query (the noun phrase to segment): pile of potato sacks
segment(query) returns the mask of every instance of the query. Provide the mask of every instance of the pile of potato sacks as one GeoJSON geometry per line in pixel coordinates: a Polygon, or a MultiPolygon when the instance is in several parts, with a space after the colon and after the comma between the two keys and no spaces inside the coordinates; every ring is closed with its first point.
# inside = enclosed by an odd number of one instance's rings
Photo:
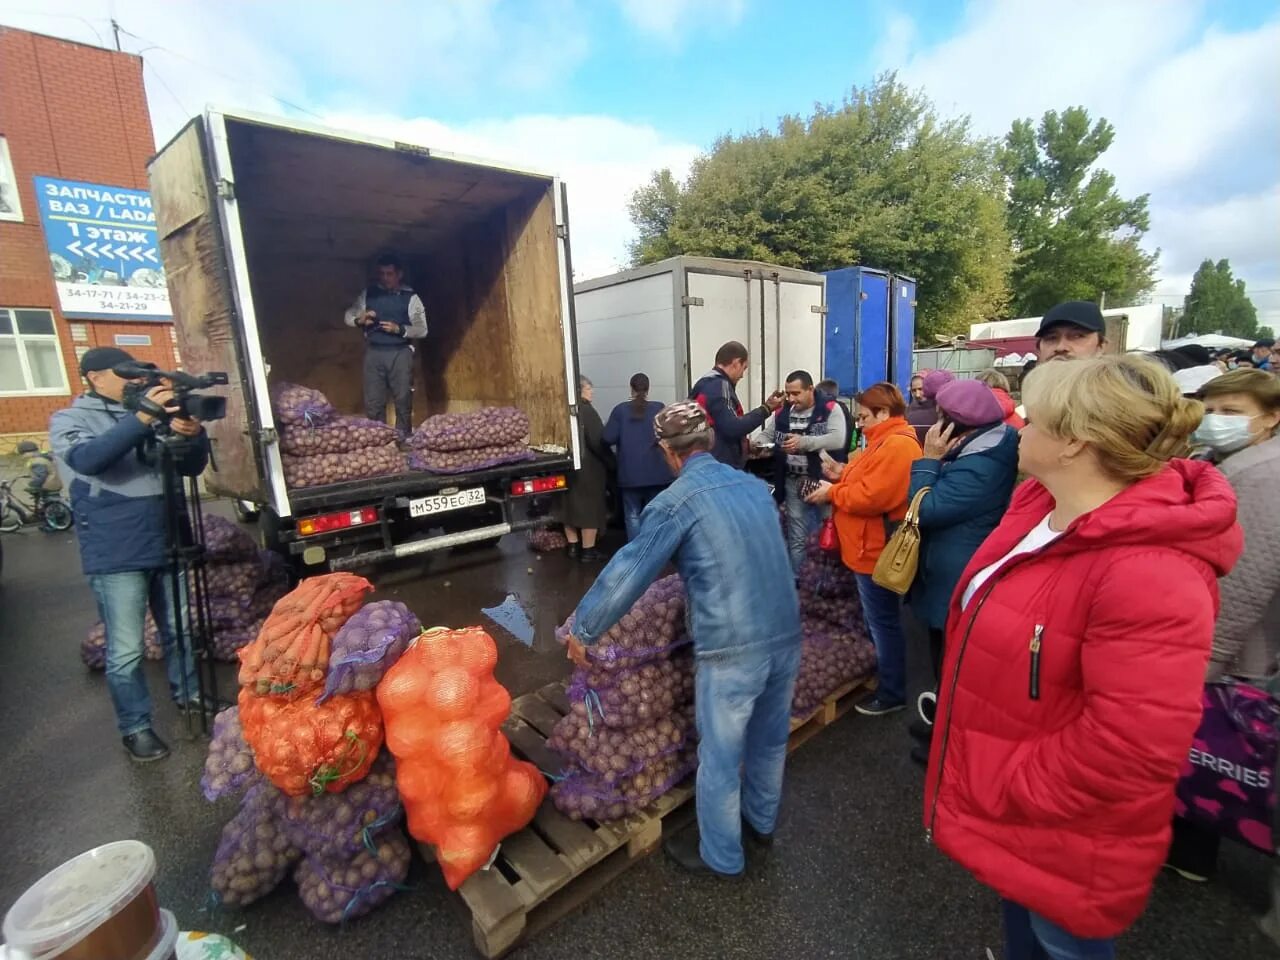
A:
{"type": "MultiPolygon", "coordinates": [[[[615,820],[643,808],[688,776],[697,765],[693,705],[693,663],[685,621],[686,596],[681,579],[674,575],[655,582],[620,621],[587,650],[589,667],[575,669],[569,688],[571,710],[558,723],[546,744],[564,759],[563,775],[550,789],[554,806],[573,819],[615,820]]],[[[571,619],[557,631],[562,640],[572,629],[571,619]]]]}
{"type": "Polygon", "coordinates": [[[357,417],[340,415],[323,394],[311,388],[282,382],[272,386],[270,395],[278,431],[285,480],[288,488],[297,489],[396,474],[406,470],[405,457],[399,448],[396,430],[386,424],[357,417]]]}
{"type": "Polygon", "coordinates": [[[383,750],[383,724],[373,688],[422,628],[400,603],[385,601],[362,604],[370,583],[351,574],[331,574],[306,580],[277,603],[255,640],[239,652],[241,687],[237,707],[218,714],[202,780],[204,795],[211,800],[243,795],[237,813],[224,827],[211,869],[211,885],[219,904],[241,908],[268,894],[291,872],[304,905],[321,922],[338,923],[365,915],[400,889],[410,864],[410,845],[401,827],[402,813],[392,757],[383,750]]]}
{"type": "Polygon", "coordinates": [[[876,668],[876,657],[866,629],[854,574],[842,563],[839,553],[824,551],[819,544],[819,533],[815,532],[807,540],[805,557],[798,574],[799,596],[803,636],[801,663],[793,697],[792,716],[805,717],[812,713],[827,696],[846,684],[873,674],[876,668]]]}

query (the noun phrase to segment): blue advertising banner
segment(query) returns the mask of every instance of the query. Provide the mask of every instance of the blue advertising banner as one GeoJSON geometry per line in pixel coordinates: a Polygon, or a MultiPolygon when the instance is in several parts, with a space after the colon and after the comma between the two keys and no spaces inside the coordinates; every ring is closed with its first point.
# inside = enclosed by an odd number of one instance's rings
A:
{"type": "Polygon", "coordinates": [[[51,264],[62,312],[68,318],[170,321],[172,316],[165,276],[157,248],[157,230],[149,192],[35,176],[35,186],[51,264]]]}

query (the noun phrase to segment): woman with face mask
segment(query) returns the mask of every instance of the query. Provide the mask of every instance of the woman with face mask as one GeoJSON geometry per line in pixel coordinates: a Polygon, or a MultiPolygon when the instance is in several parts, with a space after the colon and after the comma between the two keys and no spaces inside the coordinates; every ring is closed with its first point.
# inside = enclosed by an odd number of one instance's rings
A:
{"type": "MultiPolygon", "coordinates": [[[[1216,622],[1207,681],[1233,676],[1280,694],[1280,522],[1277,518],[1277,493],[1280,489],[1280,379],[1262,370],[1241,368],[1207,382],[1197,393],[1207,411],[1193,438],[1203,457],[1217,463],[1238,496],[1238,520],[1245,533],[1244,551],[1233,571],[1221,581],[1221,611],[1216,622]]],[[[1177,819],[1167,865],[1186,879],[1202,882],[1212,874],[1217,860],[1218,834],[1177,819]]],[[[1280,944],[1280,872],[1273,882],[1275,904],[1263,927],[1280,944]]]]}

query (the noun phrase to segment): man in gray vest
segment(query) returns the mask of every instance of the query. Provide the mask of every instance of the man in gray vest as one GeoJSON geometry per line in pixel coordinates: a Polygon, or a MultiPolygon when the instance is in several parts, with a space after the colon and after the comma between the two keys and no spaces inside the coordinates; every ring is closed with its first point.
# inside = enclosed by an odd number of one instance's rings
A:
{"type": "Polygon", "coordinates": [[[344,316],[348,326],[362,329],[366,345],[363,373],[363,389],[366,418],[385,423],[388,394],[393,400],[396,412],[396,429],[402,437],[407,437],[412,429],[413,340],[425,338],[428,332],[424,306],[412,288],[403,284],[403,271],[399,258],[386,253],[376,260],[376,283],[361,292],[344,316]]]}

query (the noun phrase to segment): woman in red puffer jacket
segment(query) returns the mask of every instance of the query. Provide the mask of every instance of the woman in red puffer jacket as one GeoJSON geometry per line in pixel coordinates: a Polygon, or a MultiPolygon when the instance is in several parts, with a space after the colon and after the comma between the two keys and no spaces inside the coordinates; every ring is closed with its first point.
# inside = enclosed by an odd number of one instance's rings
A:
{"type": "Polygon", "coordinates": [[[1216,579],[1229,571],[1243,547],[1232,489],[1219,472],[1205,464],[1179,459],[1201,417],[1201,404],[1182,398],[1170,374],[1147,359],[1126,355],[1041,365],[1023,388],[1030,422],[1020,437],[1020,469],[1034,478],[1020,486],[1004,519],[971,560],[952,599],[924,812],[926,831],[935,844],[1004,898],[1005,959],[1114,957],[1113,940],[1141,914],[1168,846],[1175,782],[1200,718],[1200,699],[1218,605],[1216,579]]]}

